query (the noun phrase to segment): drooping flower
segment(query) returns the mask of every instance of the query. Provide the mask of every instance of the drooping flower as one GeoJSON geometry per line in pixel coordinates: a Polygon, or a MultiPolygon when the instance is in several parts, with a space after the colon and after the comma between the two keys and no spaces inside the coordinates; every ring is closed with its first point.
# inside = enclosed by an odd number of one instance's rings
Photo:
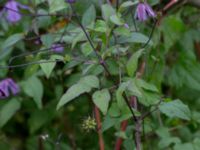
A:
{"type": "Polygon", "coordinates": [[[22,17],[20,13],[19,8],[24,9],[30,10],[30,8],[28,6],[24,5],[20,4],[22,3],[17,2],[14,0],[9,0],[5,5],[3,12],[7,13],[6,14],[6,17],[9,22],[14,23],[15,23],[21,20],[21,16],[22,17]]]}
{"type": "Polygon", "coordinates": [[[66,0],[66,2],[71,3],[75,3],[77,1],[75,0],[66,0]]]}
{"type": "Polygon", "coordinates": [[[18,94],[20,90],[19,86],[16,84],[14,80],[10,78],[7,78],[5,79],[0,82],[0,99],[8,98],[11,94],[14,95],[18,94]]]}
{"type": "Polygon", "coordinates": [[[124,25],[125,28],[129,29],[129,26],[126,22],[124,25]]]}
{"type": "Polygon", "coordinates": [[[64,50],[64,48],[62,44],[61,44],[55,43],[57,44],[53,44],[51,47],[53,52],[60,53],[62,53],[64,50]]]}
{"type": "Polygon", "coordinates": [[[140,21],[145,21],[150,17],[154,17],[152,18],[156,17],[156,15],[152,8],[151,7],[147,2],[139,2],[139,4],[138,4],[136,9],[135,18],[140,21]]]}

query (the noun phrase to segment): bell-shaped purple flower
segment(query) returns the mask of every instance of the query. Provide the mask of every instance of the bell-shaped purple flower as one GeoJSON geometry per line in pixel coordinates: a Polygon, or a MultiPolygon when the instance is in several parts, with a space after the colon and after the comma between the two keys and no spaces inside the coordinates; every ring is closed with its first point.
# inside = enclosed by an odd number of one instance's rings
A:
{"type": "Polygon", "coordinates": [[[8,98],[11,94],[14,95],[18,94],[20,90],[19,86],[15,83],[13,79],[9,78],[7,78],[5,79],[0,82],[0,99],[8,98]]]}
{"type": "Polygon", "coordinates": [[[66,0],[66,2],[71,3],[75,3],[77,1],[75,0],[66,0]]]}
{"type": "Polygon", "coordinates": [[[135,16],[136,19],[140,21],[145,21],[150,17],[156,17],[156,14],[155,13],[149,5],[145,2],[140,2],[137,6],[135,16]]]}
{"type": "Polygon", "coordinates": [[[18,2],[17,2],[14,0],[10,0],[6,3],[5,8],[6,6],[7,16],[6,17],[9,22],[18,22],[21,18],[21,17],[20,13],[18,13],[19,11],[18,6],[18,2]]]}
{"type": "Polygon", "coordinates": [[[57,44],[53,44],[51,47],[53,52],[58,53],[62,53],[64,50],[64,48],[62,44],[61,44],[55,43],[57,44]]]}
{"type": "Polygon", "coordinates": [[[20,13],[19,8],[31,10],[30,9],[28,6],[23,5],[18,2],[17,2],[14,0],[10,0],[5,4],[3,12],[4,11],[6,13],[6,17],[9,22],[14,23],[15,23],[21,20],[21,16],[22,17],[20,13]]]}

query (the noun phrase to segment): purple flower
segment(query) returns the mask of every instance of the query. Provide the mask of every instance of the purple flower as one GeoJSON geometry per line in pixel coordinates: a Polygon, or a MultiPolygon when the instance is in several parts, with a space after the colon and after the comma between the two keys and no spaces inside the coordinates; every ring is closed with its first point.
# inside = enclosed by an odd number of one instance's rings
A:
{"type": "Polygon", "coordinates": [[[75,3],[77,1],[75,0],[66,0],[66,2],[71,3],[75,3]]]}
{"type": "Polygon", "coordinates": [[[30,9],[28,6],[23,5],[19,3],[14,0],[9,0],[5,5],[4,10],[2,11],[6,12],[6,17],[9,22],[14,23],[15,23],[21,20],[21,15],[19,11],[19,8],[31,10],[30,9]]]}
{"type": "Polygon", "coordinates": [[[126,22],[124,25],[125,28],[129,29],[129,26],[126,22]]]}
{"type": "Polygon", "coordinates": [[[140,21],[144,21],[148,19],[150,17],[156,17],[156,14],[155,13],[149,5],[145,2],[140,2],[137,6],[136,11],[135,18],[140,21]]]}
{"type": "Polygon", "coordinates": [[[60,53],[62,53],[64,50],[64,48],[62,44],[53,44],[51,47],[53,52],[60,53]]]}
{"type": "Polygon", "coordinates": [[[0,99],[8,98],[10,95],[10,94],[15,95],[19,93],[20,89],[18,85],[12,80],[14,79],[8,78],[5,79],[0,82],[0,99]]]}

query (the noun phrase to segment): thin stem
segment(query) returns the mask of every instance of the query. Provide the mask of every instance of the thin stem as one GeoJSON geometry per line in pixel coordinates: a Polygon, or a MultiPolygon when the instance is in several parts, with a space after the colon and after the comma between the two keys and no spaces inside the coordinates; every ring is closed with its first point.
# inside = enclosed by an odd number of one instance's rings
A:
{"type": "MultiPolygon", "coordinates": [[[[139,117],[136,118],[135,129],[135,136],[136,150],[141,150],[141,130],[142,126],[141,121],[139,118],[139,117]]],[[[134,109],[138,111],[139,110],[138,107],[138,102],[136,101],[138,101],[136,97],[135,96],[131,96],[131,101],[132,99],[134,109]]]]}
{"type": "Polygon", "coordinates": [[[144,48],[148,45],[152,38],[156,27],[157,21],[158,20],[156,20],[153,25],[152,29],[147,42],[141,47],[144,48]]]}
{"type": "Polygon", "coordinates": [[[130,112],[131,111],[133,118],[134,123],[137,122],[137,118],[132,108],[132,106],[131,106],[129,101],[126,95],[124,97],[126,103],[129,108],[130,112]]]}
{"type": "Polygon", "coordinates": [[[38,150],[44,150],[43,140],[41,136],[39,136],[38,139],[38,150]]]}
{"type": "MultiPolygon", "coordinates": [[[[121,148],[121,147],[123,140],[122,138],[118,138],[115,145],[115,150],[120,150],[121,148]]],[[[122,122],[121,125],[121,130],[123,133],[126,129],[128,125],[128,120],[126,120],[122,122]]]]}
{"type": "Polygon", "coordinates": [[[52,60],[50,61],[37,61],[31,62],[24,64],[15,65],[3,66],[0,65],[0,69],[9,69],[18,68],[25,67],[30,65],[39,64],[49,63],[58,62],[64,62],[61,60],[52,60]]]}
{"type": "MultiPolygon", "coordinates": [[[[53,48],[51,47],[48,48],[40,50],[36,50],[31,52],[28,52],[17,55],[10,58],[8,64],[10,65],[13,61],[14,60],[18,58],[27,56],[41,52],[42,53],[44,53],[49,51],[53,48]]],[[[53,47],[56,48],[64,47],[66,45],[63,45],[59,46],[53,47]]]]}
{"type": "Polygon", "coordinates": [[[95,47],[94,46],[94,45],[90,37],[85,28],[80,21],[80,20],[77,15],[74,9],[73,8],[72,4],[71,3],[71,7],[76,19],[78,24],[81,28],[85,35],[88,41],[89,42],[92,49],[97,57],[99,61],[99,64],[102,66],[109,76],[111,76],[111,74],[107,67],[105,62],[98,53],[95,47]]]}
{"type": "Polygon", "coordinates": [[[180,0],[171,0],[163,9],[163,11],[165,11],[171,7],[179,1],[180,0]]]}
{"type": "Polygon", "coordinates": [[[116,0],[116,8],[118,11],[119,7],[119,0],[116,0]]]}
{"type": "Polygon", "coordinates": [[[95,104],[94,106],[95,117],[97,124],[97,130],[99,138],[99,146],[100,150],[105,150],[104,141],[101,129],[101,119],[100,112],[97,106],[95,104]]]}
{"type": "Polygon", "coordinates": [[[131,9],[131,16],[133,24],[135,28],[135,31],[138,32],[138,31],[135,19],[134,13],[131,9]]]}
{"type": "Polygon", "coordinates": [[[143,114],[140,118],[140,120],[143,120],[157,110],[158,110],[158,106],[160,105],[163,100],[162,99],[157,103],[159,104],[156,104],[154,109],[150,111],[143,114]]]}

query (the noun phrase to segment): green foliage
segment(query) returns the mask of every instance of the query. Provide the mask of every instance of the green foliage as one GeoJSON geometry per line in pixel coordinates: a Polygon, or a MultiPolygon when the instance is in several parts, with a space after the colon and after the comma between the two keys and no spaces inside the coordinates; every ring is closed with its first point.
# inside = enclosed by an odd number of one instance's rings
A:
{"type": "MultiPolygon", "coordinates": [[[[0,76],[2,80],[8,77],[14,79],[20,87],[20,93],[16,95],[12,94],[7,98],[0,101],[0,149],[4,150],[17,149],[25,149],[29,150],[42,149],[48,150],[59,149],[83,149],[94,150],[99,149],[98,140],[99,134],[103,134],[105,149],[110,150],[114,149],[116,137],[122,139],[121,149],[130,150],[135,149],[135,134],[138,120],[140,124],[142,148],[146,150],[152,149],[159,150],[167,149],[178,150],[198,150],[200,146],[200,136],[199,132],[200,122],[200,93],[200,63],[200,35],[198,15],[198,10],[190,7],[184,7],[168,13],[162,17],[157,12],[157,18],[142,22],[133,19],[138,0],[119,0],[119,7],[110,4],[105,0],[78,0],[71,6],[64,0],[37,0],[31,1],[21,0],[20,3],[30,6],[30,10],[23,9],[19,10],[22,17],[20,21],[13,24],[7,21],[4,12],[0,19],[0,63],[1,67],[0,76]],[[64,49],[64,53],[55,53],[52,49],[52,44],[62,44],[64,49]],[[22,65],[27,64],[23,67],[10,68],[5,65],[22,65]],[[95,105],[100,114],[96,113],[95,105]],[[152,35],[153,25],[156,25],[152,35]],[[93,123],[88,126],[88,120],[93,123]],[[160,22],[154,23],[155,19],[160,22]],[[97,124],[100,119],[101,125],[97,124]]],[[[156,10],[160,10],[166,1],[161,4],[159,0],[149,0],[148,3],[153,5],[156,10]]],[[[0,96],[5,93],[0,84],[0,96]]],[[[12,93],[12,89],[7,90],[12,93]]]]}

